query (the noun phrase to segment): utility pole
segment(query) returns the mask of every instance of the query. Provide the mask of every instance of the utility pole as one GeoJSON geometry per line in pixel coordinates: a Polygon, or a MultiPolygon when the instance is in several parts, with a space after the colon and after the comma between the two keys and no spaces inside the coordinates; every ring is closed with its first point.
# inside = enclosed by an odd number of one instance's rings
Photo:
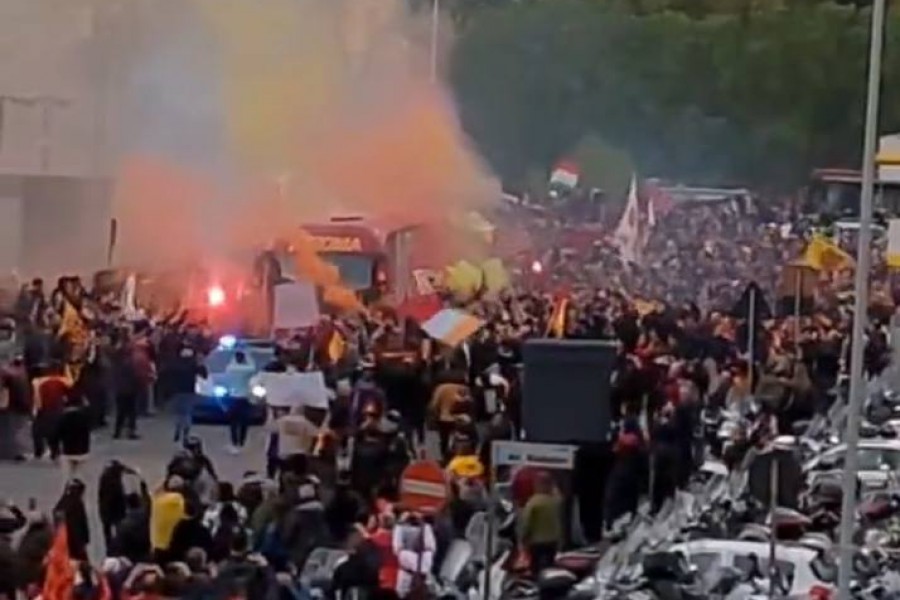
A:
{"type": "Polygon", "coordinates": [[[862,153],[862,181],[860,215],[855,282],[855,295],[851,345],[850,384],[848,404],[848,421],[846,431],[845,470],[843,476],[843,491],[839,543],[840,559],[838,599],[851,600],[850,585],[854,552],[853,543],[857,489],[859,429],[865,385],[863,374],[864,329],[868,307],[868,295],[871,255],[872,220],[880,88],[882,64],[882,51],[886,4],[886,0],[874,0],[872,8],[870,45],[864,137],[862,153]]]}
{"type": "Polygon", "coordinates": [[[440,15],[440,0],[432,0],[431,30],[430,59],[430,78],[433,83],[437,81],[438,75],[438,55],[439,41],[440,15]]]}

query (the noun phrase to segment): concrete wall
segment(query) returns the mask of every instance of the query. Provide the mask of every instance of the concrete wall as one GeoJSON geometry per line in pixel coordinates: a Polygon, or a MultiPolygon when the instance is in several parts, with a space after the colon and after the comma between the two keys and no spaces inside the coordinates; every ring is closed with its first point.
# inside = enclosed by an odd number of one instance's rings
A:
{"type": "Polygon", "coordinates": [[[94,175],[97,168],[95,147],[102,145],[97,120],[97,73],[93,60],[94,43],[91,4],[85,0],[3,0],[0,4],[0,97],[2,104],[0,127],[0,174],[69,176],[82,177],[94,175]]]}
{"type": "Polygon", "coordinates": [[[108,143],[99,115],[106,113],[98,76],[95,4],[88,0],[0,0],[0,189],[0,277],[14,270],[23,276],[43,275],[49,277],[68,272],[86,273],[104,266],[110,213],[108,187],[89,183],[109,173],[106,162],[108,143]]]}
{"type": "Polygon", "coordinates": [[[43,176],[27,177],[0,176],[0,277],[15,272],[24,277],[36,276],[53,277],[69,273],[88,274],[105,266],[109,235],[110,203],[109,184],[99,184],[87,179],[43,176]]]}

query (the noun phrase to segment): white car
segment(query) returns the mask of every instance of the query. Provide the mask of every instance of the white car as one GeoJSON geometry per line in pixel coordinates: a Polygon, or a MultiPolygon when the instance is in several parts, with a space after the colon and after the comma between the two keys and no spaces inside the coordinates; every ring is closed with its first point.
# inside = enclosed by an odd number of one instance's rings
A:
{"type": "MultiPolygon", "coordinates": [[[[868,489],[882,489],[889,485],[891,479],[900,475],[900,440],[892,439],[864,439],[859,441],[858,452],[858,476],[864,487],[868,489]]],[[[846,444],[842,443],[827,450],[807,462],[803,468],[804,473],[813,478],[819,473],[836,473],[841,476],[845,465],[846,444]]]]}
{"type": "MultiPolygon", "coordinates": [[[[767,542],[736,540],[702,539],[673,545],[668,551],[681,553],[701,576],[712,571],[717,567],[732,567],[743,573],[750,573],[755,555],[759,569],[763,575],[768,575],[770,546],[767,542]]],[[[776,563],[784,583],[788,586],[787,597],[809,598],[812,590],[833,590],[836,568],[820,552],[806,547],[783,544],[778,544],[775,550],[776,563]]]]}

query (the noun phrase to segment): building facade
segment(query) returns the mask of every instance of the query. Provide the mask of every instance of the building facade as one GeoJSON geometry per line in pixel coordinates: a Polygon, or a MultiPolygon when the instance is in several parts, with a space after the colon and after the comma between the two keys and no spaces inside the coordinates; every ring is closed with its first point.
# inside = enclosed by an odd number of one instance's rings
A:
{"type": "Polygon", "coordinates": [[[104,128],[105,109],[95,34],[97,16],[91,3],[85,0],[3,0],[0,4],[0,104],[0,275],[49,276],[70,272],[87,273],[104,266],[110,216],[108,173],[108,141],[104,128]]]}

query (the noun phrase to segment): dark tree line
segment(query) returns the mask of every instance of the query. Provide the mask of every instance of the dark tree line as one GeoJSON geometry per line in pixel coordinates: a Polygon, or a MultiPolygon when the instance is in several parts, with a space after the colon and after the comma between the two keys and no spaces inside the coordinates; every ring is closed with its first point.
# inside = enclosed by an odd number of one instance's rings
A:
{"type": "MultiPolygon", "coordinates": [[[[590,135],[629,154],[641,173],[691,181],[746,184],[785,190],[802,182],[813,167],[859,165],[870,13],[861,0],[444,0],[455,12],[459,37],[452,60],[451,79],[465,126],[493,167],[509,182],[522,182],[535,169],[544,170],[590,135]]],[[[888,14],[881,126],[882,132],[900,131],[900,10],[888,14]]]]}

